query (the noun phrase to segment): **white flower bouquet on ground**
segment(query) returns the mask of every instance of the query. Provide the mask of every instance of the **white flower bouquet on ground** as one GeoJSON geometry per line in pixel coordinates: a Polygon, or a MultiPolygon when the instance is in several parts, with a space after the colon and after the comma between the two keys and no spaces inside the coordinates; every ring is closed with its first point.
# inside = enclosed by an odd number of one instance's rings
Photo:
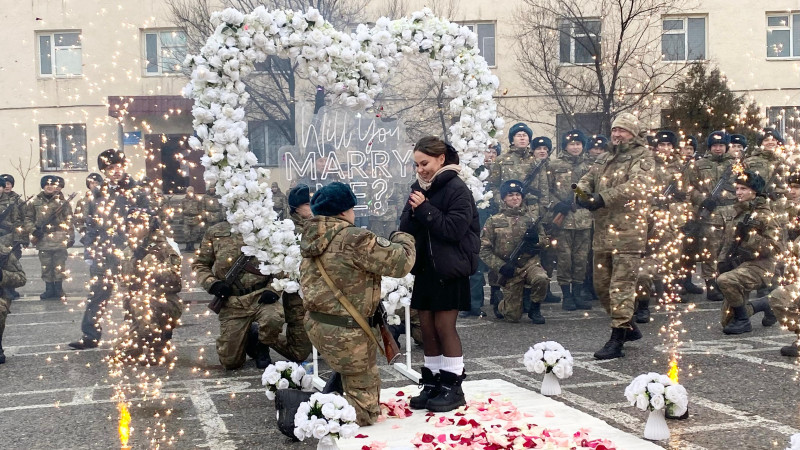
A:
{"type": "Polygon", "coordinates": [[[569,378],[573,373],[573,367],[574,363],[573,358],[568,350],[558,343],[553,341],[547,341],[536,344],[527,351],[524,356],[524,363],[527,370],[531,372],[545,374],[541,390],[542,395],[557,395],[561,393],[561,389],[558,380],[569,378]]]}
{"type": "Polygon", "coordinates": [[[800,433],[797,433],[791,436],[790,444],[790,447],[786,448],[786,450],[800,450],[800,433]]]}
{"type": "Polygon", "coordinates": [[[312,437],[317,439],[330,441],[331,439],[346,438],[351,438],[355,436],[359,428],[356,422],[356,411],[342,396],[335,394],[314,393],[308,401],[300,404],[294,417],[294,434],[301,441],[312,437]]]}
{"type": "Polygon", "coordinates": [[[266,396],[271,400],[275,400],[275,394],[278,389],[294,389],[306,391],[311,391],[313,376],[307,373],[303,367],[295,363],[286,361],[279,361],[268,366],[262,375],[262,385],[266,387],[266,396]]]}
{"type": "Polygon", "coordinates": [[[669,438],[669,431],[665,419],[665,411],[668,410],[671,416],[678,417],[684,414],[688,407],[688,393],[683,386],[673,381],[667,376],[652,372],[646,374],[638,375],[625,390],[625,395],[630,404],[642,410],[651,412],[645,427],[644,438],[654,440],[660,440],[669,438]]]}

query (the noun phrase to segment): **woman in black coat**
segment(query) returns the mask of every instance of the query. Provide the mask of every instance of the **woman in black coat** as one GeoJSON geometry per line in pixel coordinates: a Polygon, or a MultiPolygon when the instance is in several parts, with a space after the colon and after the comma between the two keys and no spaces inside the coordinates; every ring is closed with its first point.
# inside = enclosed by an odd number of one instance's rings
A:
{"type": "Polygon", "coordinates": [[[436,412],[446,412],[465,404],[461,383],[465,377],[461,342],[455,326],[459,310],[470,310],[470,292],[469,277],[476,271],[480,246],[478,212],[471,192],[459,175],[461,168],[455,148],[435,137],[425,137],[416,144],[414,151],[417,180],[411,187],[412,191],[401,217],[399,230],[412,234],[416,240],[417,259],[412,272],[416,277],[410,306],[418,311],[421,325],[425,362],[421,370],[423,389],[420,395],[411,399],[410,406],[416,409],[426,408],[436,412]]]}

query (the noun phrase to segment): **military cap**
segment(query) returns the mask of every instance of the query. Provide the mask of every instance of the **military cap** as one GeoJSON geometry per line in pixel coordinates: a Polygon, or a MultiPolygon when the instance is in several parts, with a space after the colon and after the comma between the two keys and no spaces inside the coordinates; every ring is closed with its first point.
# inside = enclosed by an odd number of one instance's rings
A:
{"type": "Polygon", "coordinates": [[[88,189],[90,181],[94,181],[100,184],[101,184],[103,183],[103,179],[101,175],[97,173],[90,173],[86,178],[86,186],[88,189]]]}
{"type": "Polygon", "coordinates": [[[727,150],[729,142],[729,138],[727,134],[723,131],[715,131],[708,135],[706,146],[710,149],[712,145],[719,144],[724,144],[727,150]]]}
{"type": "Polygon", "coordinates": [[[600,148],[607,149],[608,145],[608,138],[603,135],[599,134],[597,135],[593,135],[589,141],[589,149],[596,148],[600,148]]]}
{"type": "Polygon", "coordinates": [[[742,145],[743,148],[746,148],[748,144],[747,140],[745,136],[740,134],[732,134],[729,138],[729,143],[732,144],[738,144],[742,145]]]}
{"type": "Polygon", "coordinates": [[[521,131],[526,133],[528,135],[529,141],[532,140],[532,130],[524,123],[520,122],[512,126],[509,130],[508,134],[509,144],[513,144],[514,135],[521,131]]]}
{"type": "Polygon", "coordinates": [[[510,193],[516,192],[524,195],[522,182],[513,179],[505,182],[501,185],[500,190],[501,198],[503,199],[510,193]]]}
{"type": "Polygon", "coordinates": [[[107,149],[99,154],[98,159],[98,166],[100,170],[103,170],[110,165],[117,164],[126,164],[126,158],[124,152],[120,150],[114,149],[107,149]]]}
{"type": "Polygon", "coordinates": [[[534,149],[543,146],[547,147],[548,152],[552,151],[552,142],[550,138],[544,136],[540,136],[533,139],[531,143],[531,148],[534,149]]]}
{"type": "Polygon", "coordinates": [[[43,188],[47,185],[58,185],[59,183],[58,178],[61,178],[60,177],[53,175],[46,175],[41,178],[40,183],[41,188],[43,188]]]}
{"type": "MultiPolygon", "coordinates": [[[[5,181],[5,183],[3,184],[10,182],[13,188],[14,185],[15,187],[15,178],[10,174],[2,174],[0,177],[2,177],[5,181]]],[[[5,185],[1,186],[4,187],[4,186],[5,185]]]]}
{"type": "Polygon", "coordinates": [[[60,176],[56,176],[56,184],[63,189],[65,186],[65,180],[64,178],[60,176]]]}
{"type": "Polygon", "coordinates": [[[800,173],[794,172],[787,177],[787,184],[792,185],[800,185],[800,173]]]}
{"type": "Polygon", "coordinates": [[[687,146],[691,146],[694,150],[696,153],[698,145],[696,136],[690,135],[686,137],[685,143],[687,146]]]}
{"type": "Polygon", "coordinates": [[[288,203],[291,208],[296,208],[304,204],[308,204],[310,201],[310,190],[308,185],[304,184],[299,184],[293,188],[289,191],[287,199],[288,203]]]}
{"type": "Polygon", "coordinates": [[[656,143],[667,143],[671,144],[674,148],[678,148],[678,139],[675,133],[669,130],[662,130],[657,132],[655,137],[656,139],[656,143]]]}
{"type": "Polygon", "coordinates": [[[575,129],[567,132],[562,136],[561,143],[561,148],[565,149],[568,144],[572,142],[579,142],[584,147],[586,143],[586,138],[583,132],[579,130],[575,129]]]}
{"type": "Polygon", "coordinates": [[[762,177],[758,174],[750,170],[746,170],[736,178],[735,183],[741,185],[745,186],[753,190],[758,195],[762,195],[765,189],[766,183],[762,177]]]}
{"type": "Polygon", "coordinates": [[[767,136],[771,136],[774,138],[782,145],[785,143],[780,133],[773,128],[769,127],[763,129],[763,132],[759,136],[759,144],[763,143],[763,141],[767,136]]]}
{"type": "Polygon", "coordinates": [[[349,185],[338,182],[333,182],[316,191],[310,202],[311,211],[314,215],[331,216],[335,216],[352,208],[357,205],[357,200],[349,185]]]}
{"type": "Polygon", "coordinates": [[[636,136],[640,133],[640,127],[639,122],[637,117],[630,113],[624,112],[617,115],[612,123],[612,128],[621,128],[626,130],[636,136]]]}

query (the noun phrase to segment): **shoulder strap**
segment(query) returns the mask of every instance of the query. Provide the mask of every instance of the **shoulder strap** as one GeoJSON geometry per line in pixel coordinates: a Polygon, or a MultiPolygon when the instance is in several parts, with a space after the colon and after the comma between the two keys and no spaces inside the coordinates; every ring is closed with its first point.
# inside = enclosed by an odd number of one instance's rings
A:
{"type": "Polygon", "coordinates": [[[314,260],[322,276],[326,283],[333,292],[342,305],[359,325],[362,329],[371,339],[375,343],[382,355],[385,355],[383,347],[378,343],[376,338],[364,318],[354,306],[333,282],[324,268],[319,257],[315,257],[314,260]]]}

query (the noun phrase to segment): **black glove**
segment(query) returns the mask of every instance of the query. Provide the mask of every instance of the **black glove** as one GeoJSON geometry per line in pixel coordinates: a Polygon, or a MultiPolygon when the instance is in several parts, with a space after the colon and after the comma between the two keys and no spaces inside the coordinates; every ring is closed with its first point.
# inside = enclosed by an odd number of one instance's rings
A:
{"type": "Polygon", "coordinates": [[[499,272],[504,278],[508,279],[513,277],[516,270],[516,268],[514,264],[510,263],[507,263],[501,267],[499,271],[499,272]]]}
{"type": "Polygon", "coordinates": [[[750,228],[751,227],[744,222],[740,222],[736,224],[735,233],[735,237],[740,241],[747,241],[749,237],[750,228]]]}
{"type": "Polygon", "coordinates": [[[587,201],[583,200],[579,197],[576,196],[576,203],[580,206],[591,211],[594,211],[601,208],[605,207],[604,201],[600,194],[596,193],[588,194],[591,198],[587,201]]]}
{"type": "Polygon", "coordinates": [[[673,191],[672,197],[677,201],[682,202],[686,200],[687,198],[687,193],[679,191],[675,191],[674,193],[673,191]]]}
{"type": "Polygon", "coordinates": [[[700,207],[702,209],[708,210],[710,212],[714,211],[717,207],[718,206],[718,202],[714,199],[709,197],[710,198],[707,198],[701,202],[700,207]]]}
{"type": "Polygon", "coordinates": [[[539,243],[539,235],[537,227],[532,226],[528,228],[523,236],[524,241],[529,244],[535,244],[539,243]]]}
{"type": "Polygon", "coordinates": [[[734,269],[733,265],[729,260],[726,260],[718,262],[717,266],[717,270],[719,274],[723,274],[724,273],[729,272],[734,269]]]}
{"type": "Polygon", "coordinates": [[[233,288],[229,284],[222,280],[218,280],[213,283],[210,287],[208,292],[213,295],[222,298],[226,298],[230,296],[233,292],[233,288]]]}
{"type": "Polygon", "coordinates": [[[570,212],[572,208],[572,204],[570,202],[564,201],[560,201],[553,206],[553,212],[556,214],[561,214],[565,215],[570,212]]]}
{"type": "Polygon", "coordinates": [[[696,238],[699,235],[701,228],[700,224],[694,220],[689,220],[681,229],[684,235],[688,237],[692,237],[696,238]]]}
{"type": "Polygon", "coordinates": [[[259,304],[272,304],[278,301],[279,300],[279,296],[275,293],[271,291],[267,290],[266,289],[261,295],[258,301],[259,304]]]}

